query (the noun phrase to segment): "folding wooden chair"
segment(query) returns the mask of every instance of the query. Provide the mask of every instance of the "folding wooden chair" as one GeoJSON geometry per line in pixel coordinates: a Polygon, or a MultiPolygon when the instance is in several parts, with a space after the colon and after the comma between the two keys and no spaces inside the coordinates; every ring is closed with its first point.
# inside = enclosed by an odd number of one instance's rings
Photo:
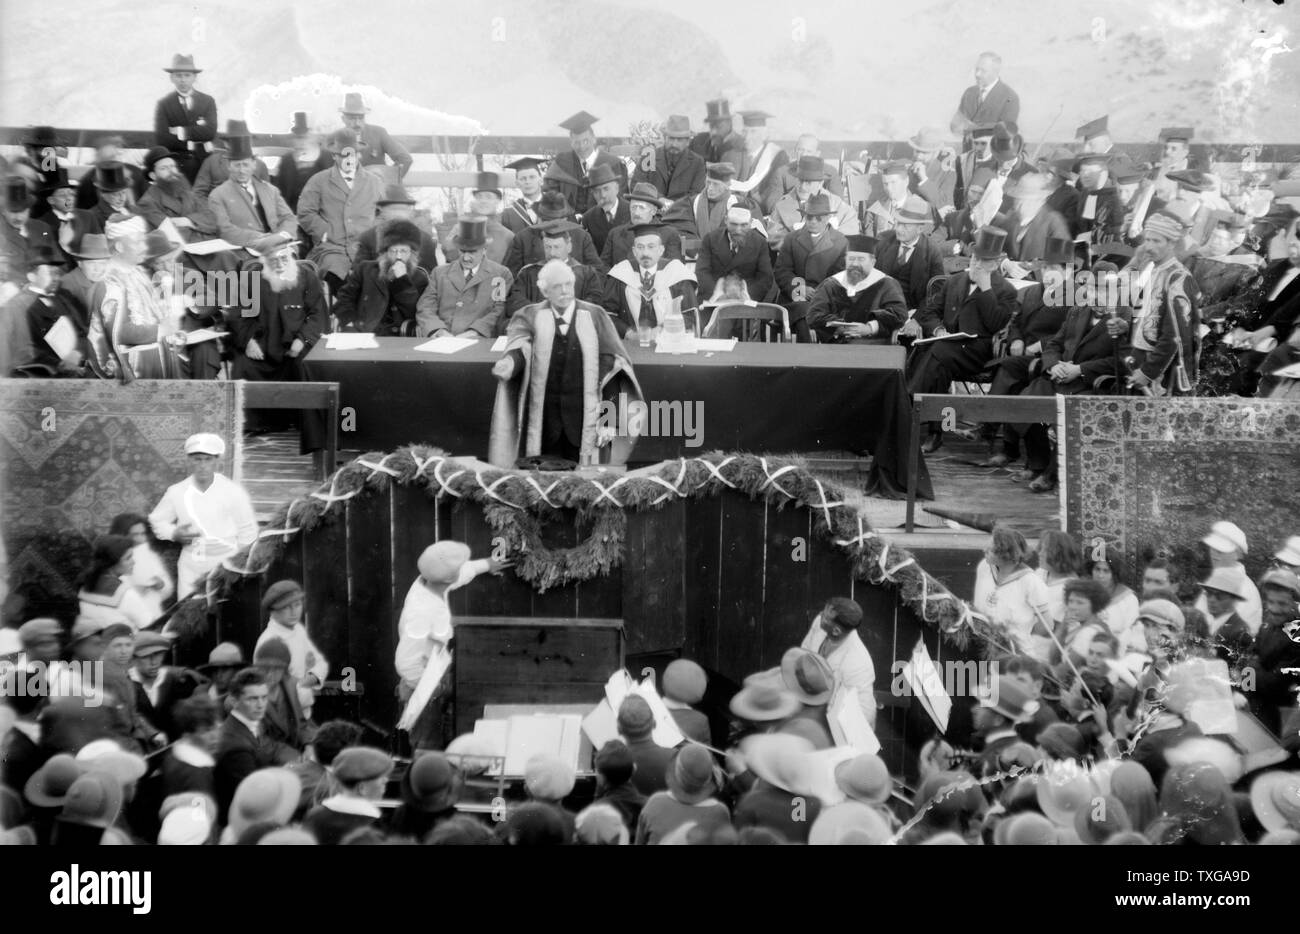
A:
{"type": "Polygon", "coordinates": [[[752,333],[761,333],[765,335],[768,342],[792,342],[787,309],[779,305],[764,303],[758,303],[751,305],[741,302],[733,302],[717,306],[702,335],[707,338],[717,336],[720,322],[733,321],[742,322],[742,333],[741,340],[749,340],[752,333]],[[779,326],[780,332],[773,341],[773,329],[779,326]],[[751,329],[750,324],[757,324],[757,327],[751,329]]]}

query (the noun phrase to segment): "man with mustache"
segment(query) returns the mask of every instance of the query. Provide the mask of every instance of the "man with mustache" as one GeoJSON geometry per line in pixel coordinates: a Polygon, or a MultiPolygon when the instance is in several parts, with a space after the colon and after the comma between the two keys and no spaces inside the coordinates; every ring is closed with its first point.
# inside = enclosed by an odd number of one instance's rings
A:
{"type": "Polygon", "coordinates": [[[195,193],[189,181],[178,166],[175,157],[166,147],[155,146],[147,152],[144,163],[146,175],[152,183],[137,205],[138,210],[155,229],[168,217],[189,243],[217,236],[216,217],[206,202],[195,193]]]}
{"type": "Polygon", "coordinates": [[[851,235],[846,238],[845,269],[829,277],[819,285],[810,305],[808,316],[813,329],[817,331],[824,343],[888,343],[889,335],[907,319],[907,306],[899,283],[875,268],[875,239],[865,235],[851,235]]]}
{"type": "Polygon", "coordinates": [[[334,310],[343,331],[372,332],[379,336],[410,336],[413,332],[418,300],[428,283],[428,274],[416,264],[422,232],[411,221],[399,220],[385,226],[378,259],[361,262],[354,267],[339,292],[334,310]]]}

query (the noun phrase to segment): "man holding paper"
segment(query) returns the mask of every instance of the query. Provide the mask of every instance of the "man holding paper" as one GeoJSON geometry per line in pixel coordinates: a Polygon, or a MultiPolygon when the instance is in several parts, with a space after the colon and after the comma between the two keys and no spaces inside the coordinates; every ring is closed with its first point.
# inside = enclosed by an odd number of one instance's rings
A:
{"type": "Polygon", "coordinates": [[[874,690],[875,680],[874,662],[857,631],[864,615],[860,605],[848,598],[836,597],[829,600],[814,620],[800,647],[816,653],[827,662],[839,683],[846,688],[856,688],[863,715],[868,725],[874,728],[876,713],[874,690]]]}
{"type": "Polygon", "coordinates": [[[67,293],[59,290],[62,267],[62,257],[49,246],[40,246],[33,250],[28,262],[27,287],[0,309],[0,336],[3,340],[4,369],[0,376],[8,376],[16,369],[33,376],[79,375],[85,355],[86,328],[75,303],[67,293]]]}

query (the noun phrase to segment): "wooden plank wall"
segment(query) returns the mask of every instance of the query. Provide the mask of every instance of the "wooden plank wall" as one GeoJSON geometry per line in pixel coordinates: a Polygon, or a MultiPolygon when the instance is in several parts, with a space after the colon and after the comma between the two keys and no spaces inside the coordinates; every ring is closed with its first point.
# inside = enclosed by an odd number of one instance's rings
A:
{"type": "MultiPolygon", "coordinates": [[[[719,496],[677,501],[655,510],[629,513],[624,565],[607,577],[539,593],[508,571],[452,593],[453,615],[622,618],[626,625],[628,666],[638,673],[644,664],[659,671],[674,657],[692,657],[712,673],[712,684],[704,705],[720,724],[725,721],[725,702],[747,674],[778,664],[785,650],[800,643],[820,606],[831,596],[851,596],[866,613],[862,634],[876,664],[878,693],[890,691],[893,661],[908,658],[923,627],[909,610],[898,605],[893,590],[854,580],[847,557],[816,530],[813,512],[790,506],[780,508],[728,491],[719,496]]],[[[423,488],[399,487],[350,500],[344,514],[293,540],[265,576],[248,579],[223,608],[222,637],[239,641],[249,653],[263,623],[257,603],[270,582],[286,577],[300,580],[308,594],[306,612],[314,640],[331,661],[331,680],[353,673],[357,692],[320,698],[317,720],[338,716],[369,721],[381,731],[397,717],[393,660],[397,619],[423,547],[444,537],[465,541],[477,558],[492,552],[492,531],[478,506],[448,499],[434,502],[423,488]]],[[[905,697],[883,706],[878,727],[892,768],[902,768],[904,747],[917,745],[926,729],[905,697]]],[[[546,540],[555,545],[573,545],[579,536],[575,515],[547,527],[546,540]]],[[[953,654],[928,627],[924,636],[932,656],[940,660],[953,654]]]]}

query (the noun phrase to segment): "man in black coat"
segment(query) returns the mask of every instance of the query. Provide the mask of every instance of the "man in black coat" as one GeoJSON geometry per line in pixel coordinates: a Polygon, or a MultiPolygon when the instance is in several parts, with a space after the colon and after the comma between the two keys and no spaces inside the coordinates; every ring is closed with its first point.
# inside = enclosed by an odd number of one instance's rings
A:
{"type": "Polygon", "coordinates": [[[819,193],[810,197],[800,209],[805,221],[802,226],[785,237],[778,252],[774,268],[774,276],[780,293],[779,302],[788,309],[792,329],[799,342],[811,342],[808,316],[808,307],[820,285],[826,280],[844,270],[848,242],[844,235],[830,226],[831,206],[826,193],[819,193]]]}
{"type": "Polygon", "coordinates": [[[17,175],[5,178],[4,203],[4,217],[0,224],[0,279],[23,288],[27,282],[28,260],[37,248],[44,247],[59,253],[58,243],[54,233],[48,225],[29,216],[34,200],[25,180],[17,175]]]}
{"type": "Polygon", "coordinates": [[[12,370],[19,369],[27,376],[38,377],[73,376],[81,375],[82,365],[89,351],[86,340],[89,325],[83,310],[70,294],[59,289],[63,260],[62,254],[45,246],[34,249],[29,257],[26,287],[0,308],[0,338],[6,346],[0,349],[0,359],[4,360],[4,370],[0,375],[9,376],[12,370]]]}
{"type": "Polygon", "coordinates": [[[700,154],[688,148],[692,135],[688,117],[681,115],[670,115],[664,129],[664,145],[642,154],[632,178],[633,184],[648,183],[672,201],[694,196],[705,189],[706,162],[700,154]]]}
{"type": "MultiPolygon", "coordinates": [[[[556,191],[546,191],[537,205],[538,224],[523,230],[512,238],[504,263],[513,275],[518,275],[525,265],[542,261],[544,257],[540,224],[557,219],[573,220],[573,212],[563,195],[556,191]]],[[[573,255],[580,264],[599,270],[602,274],[606,271],[589,233],[582,227],[570,231],[573,244],[573,255]]]]}
{"type": "Polygon", "coordinates": [[[890,336],[907,318],[907,309],[899,283],[875,268],[875,239],[865,235],[851,235],[846,238],[845,269],[829,277],[818,286],[810,304],[808,314],[809,322],[824,343],[881,344],[888,343],[890,336]]]}
{"type": "Polygon", "coordinates": [[[1088,153],[1079,157],[1076,164],[1079,175],[1079,190],[1075,216],[1067,219],[1075,236],[1087,232],[1093,244],[1122,239],[1125,212],[1120,202],[1116,188],[1110,179],[1107,164],[1108,156],[1100,153],[1088,153]]]}
{"type": "Polygon", "coordinates": [[[76,208],[84,210],[93,210],[100,200],[100,194],[95,184],[96,174],[94,169],[107,164],[121,165],[128,178],[131,198],[137,200],[144,195],[148,187],[148,183],[141,168],[123,161],[124,139],[119,135],[111,134],[95,139],[95,157],[92,169],[81,178],[76,187],[76,208]]]}
{"type": "Polygon", "coordinates": [[[587,186],[595,203],[581,216],[582,226],[589,234],[598,255],[603,250],[607,236],[616,227],[629,223],[631,219],[627,200],[619,196],[622,182],[610,165],[597,165],[590,173],[587,186]]]}
{"type": "Polygon", "coordinates": [[[1253,669],[1256,676],[1255,691],[1248,696],[1254,712],[1267,727],[1280,734],[1281,718],[1280,707],[1295,707],[1300,696],[1300,625],[1300,578],[1290,571],[1275,569],[1266,573],[1259,581],[1259,589],[1264,610],[1263,623],[1256,634],[1253,654],[1246,659],[1246,666],[1253,669]]]}
{"type": "Polygon", "coordinates": [[[195,66],[193,55],[174,54],[172,65],[164,70],[170,74],[175,90],[158,101],[155,111],[154,129],[155,143],[174,153],[178,166],[192,184],[207,153],[204,144],[214,140],[218,124],[216,103],[212,97],[194,89],[195,80],[200,70],[195,66]]]}
{"type": "MultiPolygon", "coordinates": [[[[386,227],[400,221],[414,223],[414,200],[401,185],[386,186],[384,197],[377,201],[377,219],[375,224],[358,238],[358,248],[354,263],[354,269],[364,262],[377,260],[380,254],[379,243],[386,227]]],[[[432,236],[423,229],[419,229],[420,241],[415,260],[418,265],[428,273],[438,265],[437,246],[432,236]]]]}
{"type": "Polygon", "coordinates": [[[171,639],[151,631],[138,633],[133,652],[134,664],[129,674],[134,684],[137,711],[147,721],[163,731],[172,743],[181,737],[173,718],[173,709],[178,703],[191,697],[202,683],[198,675],[187,669],[169,666],[164,663],[172,647],[171,639]]]}
{"type": "Polygon", "coordinates": [[[506,303],[505,314],[497,321],[497,335],[504,334],[510,318],[521,307],[544,301],[545,297],[538,282],[539,273],[547,261],[558,260],[565,263],[574,273],[574,295],[577,300],[599,306],[604,298],[604,279],[599,271],[572,260],[573,232],[579,228],[570,221],[559,219],[541,223],[544,258],[541,262],[526,264],[514,279],[506,303]]]}
{"type": "Polygon", "coordinates": [[[720,284],[727,275],[735,274],[744,281],[749,298],[757,302],[770,302],[776,295],[776,285],[772,269],[768,241],[761,232],[752,226],[752,214],[747,208],[733,207],[728,210],[725,228],[712,231],[702,239],[695,272],[701,298],[705,303],[721,298],[720,284]]]}
{"type": "MultiPolygon", "coordinates": [[[[626,259],[631,258],[634,238],[634,229],[639,226],[655,223],[659,215],[661,203],[658,190],[650,183],[637,182],[627,199],[630,221],[611,230],[601,252],[601,261],[606,270],[610,270],[626,259]]],[[[661,226],[665,259],[683,259],[681,236],[672,226],[661,226]]]]}
{"type": "Polygon", "coordinates": [[[410,221],[398,220],[385,225],[378,259],[361,262],[355,265],[339,291],[333,311],[337,317],[342,331],[372,332],[378,336],[412,336],[419,298],[428,284],[428,274],[415,263],[422,232],[410,221]]]}
{"type": "Polygon", "coordinates": [[[589,178],[598,165],[608,165],[619,181],[621,191],[627,185],[627,172],[622,160],[598,149],[593,124],[599,119],[582,110],[559,125],[568,131],[572,150],[558,154],[546,172],[545,187],[563,195],[580,217],[594,204],[594,197],[589,187],[589,178]]]}
{"type": "Polygon", "coordinates": [[[298,197],[308,180],[317,173],[332,168],[334,163],[332,154],[320,145],[319,139],[308,129],[306,112],[296,112],[291,130],[293,151],[280,158],[274,182],[292,211],[296,214],[298,197]]]}
{"type": "Polygon", "coordinates": [[[993,52],[982,52],[977,61],[975,68],[975,84],[964,90],[950,127],[953,133],[963,133],[965,141],[969,143],[969,134],[974,127],[992,125],[1000,122],[1012,126],[1018,124],[1020,105],[1017,93],[1000,80],[1001,57],[993,52]]]}
{"type": "Polygon", "coordinates": [[[925,225],[900,219],[895,227],[882,233],[876,241],[876,269],[900,283],[907,309],[916,309],[923,305],[931,279],[944,274],[943,257],[940,249],[930,237],[924,236],[925,225]]]}
{"type": "MultiPolygon", "coordinates": [[[[44,199],[43,212],[39,200],[31,216],[49,226],[58,241],[59,248],[70,257],[70,251],[78,245],[86,234],[102,233],[102,226],[92,212],[76,207],[76,188],[71,182],[65,169],[60,167],[50,176],[43,193],[44,199]]],[[[69,269],[73,261],[69,258],[69,269]]]]}
{"type": "Polygon", "coordinates": [[[689,150],[699,155],[706,164],[732,161],[733,167],[739,169],[738,155],[744,148],[744,138],[734,130],[734,120],[727,99],[714,99],[706,102],[706,116],[705,121],[709,129],[694,136],[689,145],[689,150]]]}
{"type": "MultiPolygon", "coordinates": [[[[413,157],[384,127],[367,123],[366,115],[370,110],[363,96],[356,92],[347,92],[340,112],[343,125],[357,135],[360,141],[360,166],[386,166],[390,157],[396,169],[398,183],[402,180],[413,164],[413,157]]],[[[385,181],[391,180],[385,176],[385,181]]]]}
{"type": "Polygon", "coordinates": [[[222,725],[217,743],[215,772],[220,823],[225,824],[231,803],[239,784],[248,776],[259,769],[289,764],[301,757],[298,751],[269,737],[262,722],[266,715],[269,691],[265,675],[256,669],[244,669],[234,676],[229,690],[233,704],[231,712],[222,725]]]}
{"type": "MultiPolygon", "coordinates": [[[[913,393],[945,394],[954,380],[969,379],[979,374],[993,357],[993,338],[1007,325],[1015,308],[1016,290],[1003,279],[998,269],[1004,256],[1005,231],[986,226],[977,232],[969,269],[949,277],[942,294],[927,302],[900,330],[901,335],[916,338],[946,338],[950,335],[969,334],[973,337],[950,338],[912,347],[907,364],[908,392],[913,393]]],[[[942,433],[932,425],[930,435],[922,449],[928,454],[942,444],[942,433]]]]}

